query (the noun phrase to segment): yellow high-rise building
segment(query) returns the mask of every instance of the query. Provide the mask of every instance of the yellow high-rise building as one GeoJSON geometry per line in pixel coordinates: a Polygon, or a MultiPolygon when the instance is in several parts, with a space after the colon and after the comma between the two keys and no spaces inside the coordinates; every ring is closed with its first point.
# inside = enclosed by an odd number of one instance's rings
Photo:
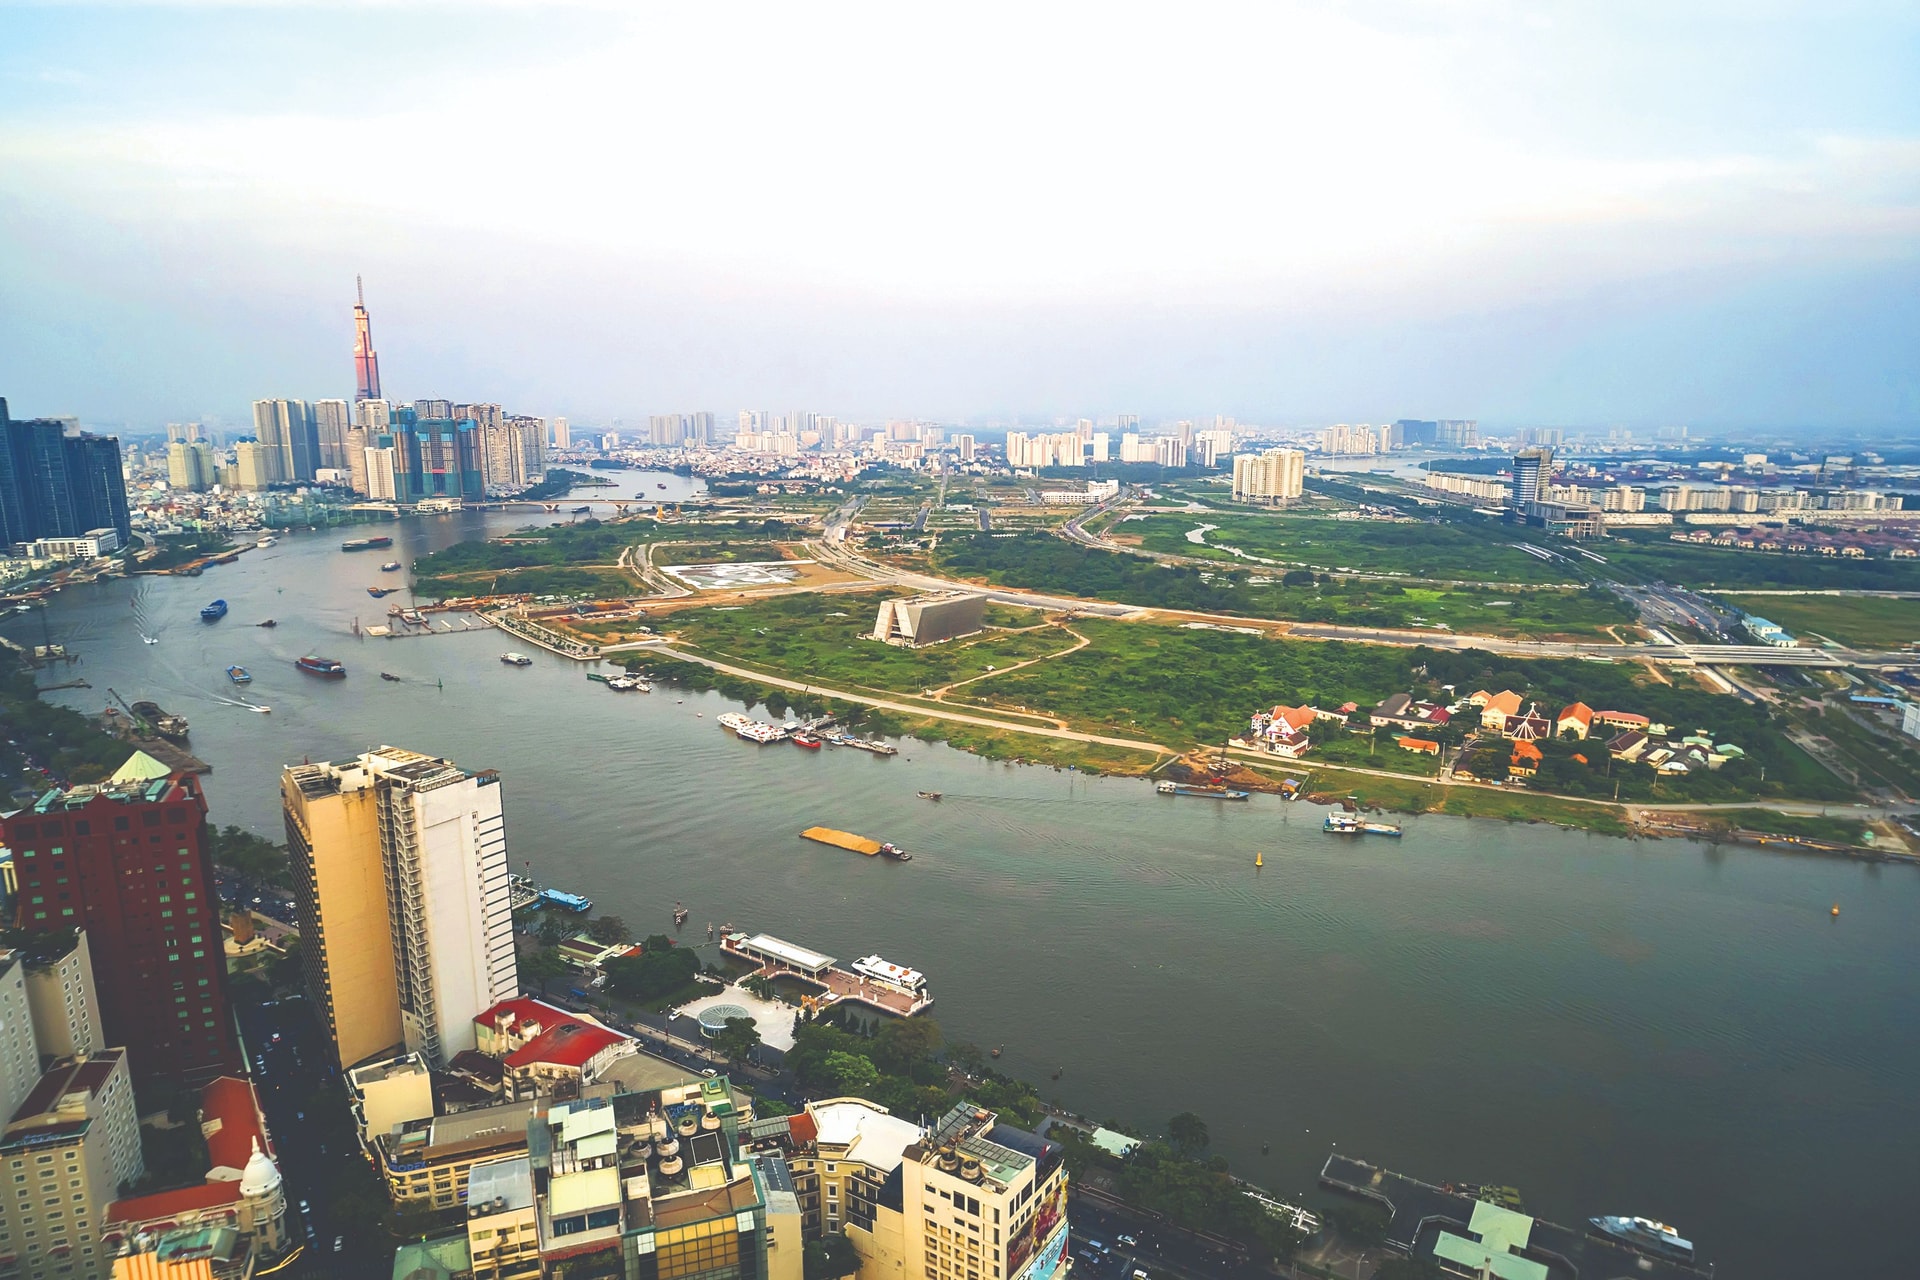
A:
{"type": "Polygon", "coordinates": [[[283,808],[300,918],[302,960],[307,988],[318,1018],[332,1039],[336,1060],[342,1069],[391,1050],[403,1041],[376,791],[363,772],[356,781],[328,764],[287,767],[283,775],[283,808]]]}

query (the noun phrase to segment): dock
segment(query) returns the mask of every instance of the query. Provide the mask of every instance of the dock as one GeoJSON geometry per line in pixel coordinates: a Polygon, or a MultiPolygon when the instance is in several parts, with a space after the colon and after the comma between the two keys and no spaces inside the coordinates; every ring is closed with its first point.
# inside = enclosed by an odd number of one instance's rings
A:
{"type": "Polygon", "coordinates": [[[899,1017],[912,1017],[931,1007],[934,1001],[924,986],[911,990],[839,968],[834,958],[766,934],[751,935],[736,931],[723,935],[721,942],[723,953],[754,966],[752,976],[796,979],[818,990],[810,999],[816,1010],[843,1003],[862,1005],[882,1013],[899,1017]]]}
{"type": "Polygon", "coordinates": [[[1493,1274],[1505,1276],[1533,1275],[1545,1280],[1574,1280],[1578,1277],[1636,1276],[1638,1280],[1709,1280],[1711,1268],[1654,1256],[1587,1232],[1495,1207],[1449,1185],[1435,1185],[1381,1168],[1360,1159],[1335,1153],[1329,1156],[1318,1179],[1323,1187],[1363,1198],[1389,1211],[1386,1246],[1409,1256],[1432,1260],[1438,1254],[1458,1265],[1470,1251],[1507,1259],[1493,1274]],[[1492,1250],[1493,1233],[1472,1231],[1477,1217],[1483,1225],[1498,1218],[1503,1249],[1492,1250]]]}

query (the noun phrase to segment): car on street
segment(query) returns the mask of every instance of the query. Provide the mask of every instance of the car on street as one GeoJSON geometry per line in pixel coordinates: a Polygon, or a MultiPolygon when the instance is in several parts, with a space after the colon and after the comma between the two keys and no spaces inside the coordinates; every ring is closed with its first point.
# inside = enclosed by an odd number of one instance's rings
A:
{"type": "Polygon", "coordinates": [[[334,1240],[333,1245],[333,1252],[338,1253],[343,1250],[344,1242],[344,1236],[337,1235],[334,1240]]]}
{"type": "Polygon", "coordinates": [[[1116,1236],[1116,1240],[1122,1245],[1130,1247],[1138,1247],[1138,1240],[1132,1235],[1123,1234],[1116,1236]]]}

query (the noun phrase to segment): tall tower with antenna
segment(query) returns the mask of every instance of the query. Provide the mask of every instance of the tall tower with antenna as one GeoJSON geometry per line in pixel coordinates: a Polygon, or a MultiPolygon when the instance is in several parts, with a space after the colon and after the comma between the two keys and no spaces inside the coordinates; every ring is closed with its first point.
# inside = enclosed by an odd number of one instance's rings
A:
{"type": "Polygon", "coordinates": [[[369,316],[364,301],[364,288],[360,277],[356,275],[357,302],[354,311],[356,333],[354,356],[356,379],[356,401],[382,399],[378,360],[371,337],[369,316]]]}

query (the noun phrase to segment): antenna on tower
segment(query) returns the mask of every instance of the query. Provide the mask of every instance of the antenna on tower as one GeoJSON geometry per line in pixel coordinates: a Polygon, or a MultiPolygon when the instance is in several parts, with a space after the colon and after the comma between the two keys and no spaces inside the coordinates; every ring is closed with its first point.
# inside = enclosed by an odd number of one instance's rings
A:
{"type": "Polygon", "coordinates": [[[358,274],[356,274],[357,305],[364,309],[364,291],[362,277],[358,274]]]}

